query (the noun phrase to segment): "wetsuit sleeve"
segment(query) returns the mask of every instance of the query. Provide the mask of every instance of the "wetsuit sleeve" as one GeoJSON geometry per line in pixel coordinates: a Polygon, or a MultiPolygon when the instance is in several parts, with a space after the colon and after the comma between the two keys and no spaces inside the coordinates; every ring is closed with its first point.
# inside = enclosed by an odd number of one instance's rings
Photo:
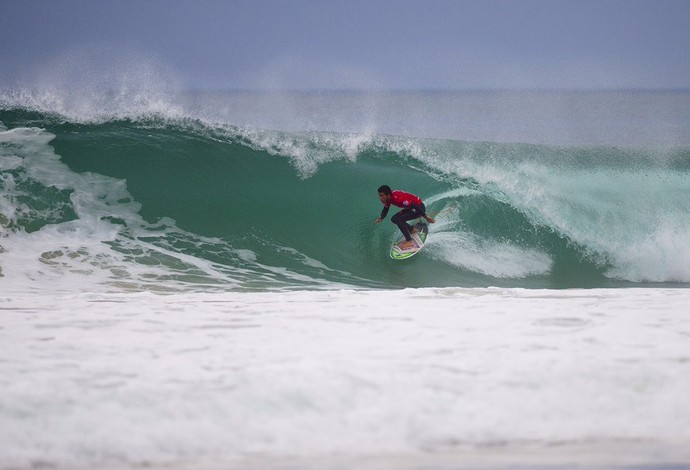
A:
{"type": "Polygon", "coordinates": [[[385,218],[387,215],[390,208],[390,206],[385,206],[382,211],[380,217],[381,219],[385,219],[385,218]]]}

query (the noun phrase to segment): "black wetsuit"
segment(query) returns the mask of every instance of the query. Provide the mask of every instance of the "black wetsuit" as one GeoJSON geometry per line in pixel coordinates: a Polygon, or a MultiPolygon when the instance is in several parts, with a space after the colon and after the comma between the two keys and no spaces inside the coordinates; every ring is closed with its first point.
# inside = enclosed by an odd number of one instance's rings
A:
{"type": "MultiPolygon", "coordinates": [[[[391,221],[398,226],[407,241],[413,240],[410,233],[413,227],[407,224],[407,221],[413,220],[425,216],[425,205],[412,203],[409,207],[398,212],[392,216],[391,221]]],[[[388,213],[390,207],[384,207],[380,217],[383,221],[388,213]]]]}

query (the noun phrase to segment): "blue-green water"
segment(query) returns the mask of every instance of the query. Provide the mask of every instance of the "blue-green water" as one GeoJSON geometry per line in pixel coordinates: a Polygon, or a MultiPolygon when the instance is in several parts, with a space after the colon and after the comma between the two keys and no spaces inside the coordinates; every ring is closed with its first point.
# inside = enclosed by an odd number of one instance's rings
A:
{"type": "Polygon", "coordinates": [[[596,94],[536,97],[529,94],[448,94],[388,95],[367,101],[366,94],[292,95],[289,107],[268,106],[277,99],[248,94],[208,95],[164,113],[157,110],[92,114],[5,97],[0,113],[1,189],[0,221],[4,235],[0,264],[6,280],[61,276],[78,283],[88,278],[115,288],[232,289],[316,288],[343,285],[380,288],[435,286],[595,287],[690,284],[690,146],[687,141],[689,117],[672,104],[689,98],[687,93],[604,95],[635,114],[599,106],[596,94]],[[398,234],[392,223],[373,224],[381,209],[375,189],[382,184],[418,194],[437,217],[424,252],[407,262],[391,261],[386,253],[398,234]],[[38,269],[22,262],[30,251],[38,269]],[[377,105],[375,113],[364,114],[365,104],[377,105]],[[478,117],[473,128],[469,125],[472,112],[478,117]],[[558,114],[571,120],[552,122],[558,114]],[[517,111],[520,100],[530,109],[517,111]]]}

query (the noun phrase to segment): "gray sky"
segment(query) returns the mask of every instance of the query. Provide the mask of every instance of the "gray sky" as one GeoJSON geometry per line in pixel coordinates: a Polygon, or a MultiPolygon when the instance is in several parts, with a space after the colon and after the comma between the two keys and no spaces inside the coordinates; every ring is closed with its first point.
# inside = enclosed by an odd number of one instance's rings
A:
{"type": "Polygon", "coordinates": [[[287,88],[291,89],[342,88],[413,89],[440,88],[690,88],[690,0],[499,0],[451,1],[429,0],[282,1],[64,0],[0,0],[0,86],[30,86],[53,79],[74,80],[103,79],[125,73],[139,73],[151,80],[164,80],[175,86],[202,88],[287,88]]]}

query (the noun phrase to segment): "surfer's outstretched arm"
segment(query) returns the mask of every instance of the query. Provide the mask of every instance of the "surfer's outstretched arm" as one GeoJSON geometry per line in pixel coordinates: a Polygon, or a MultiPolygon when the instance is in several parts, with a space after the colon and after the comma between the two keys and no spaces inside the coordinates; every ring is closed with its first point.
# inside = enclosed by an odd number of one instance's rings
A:
{"type": "Polygon", "coordinates": [[[385,206],[387,207],[384,207],[380,215],[380,217],[375,220],[375,223],[379,223],[387,216],[390,206],[385,206]]]}

